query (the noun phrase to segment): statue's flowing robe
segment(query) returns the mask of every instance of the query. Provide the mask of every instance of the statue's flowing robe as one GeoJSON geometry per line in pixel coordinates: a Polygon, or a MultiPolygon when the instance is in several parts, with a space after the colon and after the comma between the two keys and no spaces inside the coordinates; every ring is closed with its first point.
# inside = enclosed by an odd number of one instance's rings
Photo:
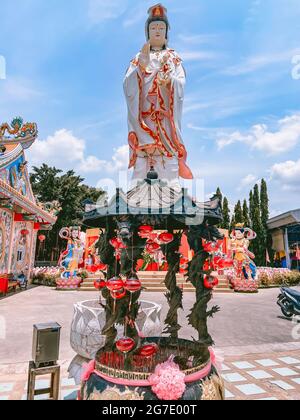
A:
{"type": "Polygon", "coordinates": [[[134,168],[134,179],[144,179],[152,165],[158,173],[160,178],[169,181],[178,180],[179,176],[186,179],[193,179],[192,174],[186,163],[187,155],[183,142],[181,132],[182,107],[184,98],[185,74],[182,61],[174,50],[168,49],[157,53],[151,51],[151,61],[147,67],[142,66],[144,56],[140,52],[131,63],[124,81],[124,88],[128,109],[128,125],[129,131],[128,140],[130,148],[130,161],[129,168],[134,168]],[[170,83],[166,85],[159,82],[169,74],[170,83]]]}

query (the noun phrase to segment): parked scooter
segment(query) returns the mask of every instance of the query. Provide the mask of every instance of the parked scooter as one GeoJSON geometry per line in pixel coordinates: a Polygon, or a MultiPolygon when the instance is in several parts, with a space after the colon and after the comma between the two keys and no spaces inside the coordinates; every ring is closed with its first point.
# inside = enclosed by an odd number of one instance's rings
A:
{"type": "Polygon", "coordinates": [[[285,317],[291,318],[294,316],[300,316],[300,292],[297,291],[293,289],[287,288],[281,288],[281,294],[279,295],[277,304],[280,306],[282,312],[285,317]]]}

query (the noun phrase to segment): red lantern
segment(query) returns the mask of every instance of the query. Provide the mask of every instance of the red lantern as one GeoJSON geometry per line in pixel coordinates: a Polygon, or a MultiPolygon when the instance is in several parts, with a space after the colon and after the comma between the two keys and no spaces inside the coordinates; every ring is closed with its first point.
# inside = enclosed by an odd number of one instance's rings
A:
{"type": "Polygon", "coordinates": [[[157,345],[155,344],[148,344],[150,345],[145,345],[138,350],[138,355],[142,356],[143,357],[150,357],[157,353],[159,349],[157,345]]]}
{"type": "Polygon", "coordinates": [[[106,287],[106,282],[103,280],[99,280],[101,281],[95,281],[94,283],[94,287],[99,290],[101,290],[106,287]]]}
{"type": "Polygon", "coordinates": [[[117,341],[116,346],[117,350],[121,352],[121,353],[125,353],[125,354],[131,351],[135,346],[135,342],[133,339],[129,338],[124,338],[117,341]]]}
{"type": "Polygon", "coordinates": [[[21,229],[21,235],[24,236],[28,236],[29,235],[29,231],[27,229],[23,229],[22,231],[21,229]]]}
{"type": "Polygon", "coordinates": [[[124,288],[131,293],[134,293],[140,291],[142,287],[141,281],[138,279],[127,279],[124,285],[124,288]]]}
{"type": "Polygon", "coordinates": [[[112,298],[116,301],[116,300],[120,300],[124,298],[126,295],[126,290],[124,289],[120,289],[122,290],[112,291],[110,293],[112,298]]]}
{"type": "Polygon", "coordinates": [[[154,253],[160,249],[160,245],[154,242],[147,244],[146,247],[146,251],[151,254],[154,253]]]}
{"type": "Polygon", "coordinates": [[[160,234],[158,238],[160,242],[164,244],[168,244],[172,242],[173,242],[174,238],[173,234],[167,233],[163,233],[161,234],[160,234]]]}
{"type": "Polygon", "coordinates": [[[107,265],[102,263],[100,263],[97,267],[98,270],[101,271],[105,271],[107,269],[107,265]]]}
{"type": "Polygon", "coordinates": [[[118,291],[122,290],[124,287],[124,282],[119,278],[113,278],[107,281],[107,287],[111,292],[118,291]]]}
{"type": "Polygon", "coordinates": [[[218,286],[219,282],[218,278],[217,277],[209,276],[205,276],[204,279],[204,287],[207,289],[212,289],[217,286],[218,286]]]}
{"type": "Polygon", "coordinates": [[[46,240],[46,236],[44,235],[39,235],[38,239],[39,239],[40,242],[44,242],[46,240]]]}
{"type": "Polygon", "coordinates": [[[154,230],[152,226],[146,225],[144,225],[140,227],[139,230],[142,233],[150,233],[154,231],[152,230],[154,230]]]}

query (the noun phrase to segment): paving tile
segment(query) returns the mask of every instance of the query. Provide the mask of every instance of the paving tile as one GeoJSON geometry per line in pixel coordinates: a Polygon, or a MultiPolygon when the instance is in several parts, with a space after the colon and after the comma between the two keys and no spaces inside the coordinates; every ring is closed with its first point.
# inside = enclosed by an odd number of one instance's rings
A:
{"type": "Polygon", "coordinates": [[[14,387],[15,383],[0,383],[0,393],[7,393],[12,391],[14,387]]]}
{"type": "Polygon", "coordinates": [[[233,362],[232,364],[237,368],[242,370],[251,369],[255,368],[256,366],[248,362],[247,362],[241,361],[243,362],[233,362]]]}
{"type": "Polygon", "coordinates": [[[297,359],[290,357],[285,357],[277,359],[280,360],[280,361],[289,365],[296,365],[300,363],[300,360],[298,359],[297,359]]]}
{"type": "Polygon", "coordinates": [[[250,375],[255,379],[259,380],[260,379],[266,379],[273,378],[273,376],[269,373],[265,371],[261,370],[255,370],[257,371],[252,371],[246,372],[250,375]]]}
{"type": "Polygon", "coordinates": [[[76,400],[77,398],[78,392],[78,388],[73,388],[75,389],[67,390],[63,390],[61,393],[61,399],[64,400],[76,400]]]}
{"type": "Polygon", "coordinates": [[[274,368],[276,369],[271,369],[275,372],[280,375],[284,377],[288,377],[298,375],[298,372],[295,372],[294,370],[287,368],[274,368]]]}
{"type": "Polygon", "coordinates": [[[300,378],[294,378],[296,379],[292,379],[292,381],[299,385],[300,385],[300,378]]]}
{"type": "Polygon", "coordinates": [[[227,373],[229,374],[224,374],[223,377],[225,381],[233,383],[239,382],[243,382],[247,379],[238,373],[227,373]]]}
{"type": "Polygon", "coordinates": [[[225,392],[225,397],[226,399],[230,398],[234,398],[235,397],[231,392],[226,389],[225,392]]]}
{"type": "Polygon", "coordinates": [[[296,389],[293,386],[283,381],[277,380],[279,381],[271,381],[271,383],[286,391],[296,389]]]}
{"type": "Polygon", "coordinates": [[[279,366],[279,365],[280,364],[275,361],[271,359],[263,359],[259,360],[256,360],[254,361],[264,367],[268,367],[279,366]]]}
{"type": "Polygon", "coordinates": [[[223,363],[222,366],[222,371],[229,371],[232,369],[223,363]]]}
{"type": "Polygon", "coordinates": [[[244,385],[237,385],[236,388],[240,390],[244,395],[249,396],[264,394],[266,393],[266,391],[258,386],[254,384],[246,384],[244,385]]]}
{"type": "Polygon", "coordinates": [[[61,382],[61,386],[64,387],[66,387],[73,386],[74,388],[75,382],[73,378],[72,379],[66,378],[62,378],[61,382]]]}

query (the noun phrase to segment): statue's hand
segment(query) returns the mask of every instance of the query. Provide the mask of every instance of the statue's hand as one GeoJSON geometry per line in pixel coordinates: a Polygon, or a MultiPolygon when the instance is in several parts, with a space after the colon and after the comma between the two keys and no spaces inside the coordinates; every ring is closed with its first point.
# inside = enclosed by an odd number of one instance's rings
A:
{"type": "Polygon", "coordinates": [[[150,63],[150,51],[151,47],[149,42],[145,44],[142,49],[141,52],[139,59],[139,62],[141,66],[145,69],[147,68],[150,63]]]}

